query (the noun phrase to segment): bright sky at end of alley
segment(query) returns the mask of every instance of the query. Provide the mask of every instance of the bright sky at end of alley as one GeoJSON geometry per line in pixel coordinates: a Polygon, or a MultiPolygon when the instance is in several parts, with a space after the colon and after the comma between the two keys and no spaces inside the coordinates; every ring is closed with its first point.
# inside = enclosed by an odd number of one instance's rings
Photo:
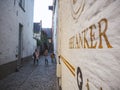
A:
{"type": "Polygon", "coordinates": [[[42,21],[42,27],[45,28],[51,28],[52,26],[52,11],[48,9],[48,6],[51,6],[53,4],[53,0],[34,0],[34,22],[40,22],[41,19],[42,21]]]}

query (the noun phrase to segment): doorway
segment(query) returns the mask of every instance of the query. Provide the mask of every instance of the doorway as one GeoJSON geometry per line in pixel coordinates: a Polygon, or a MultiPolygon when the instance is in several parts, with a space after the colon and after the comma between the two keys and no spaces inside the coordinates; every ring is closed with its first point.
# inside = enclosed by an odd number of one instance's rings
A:
{"type": "Polygon", "coordinates": [[[19,69],[22,65],[22,53],[23,41],[23,25],[21,24],[19,24],[19,30],[18,43],[18,56],[17,65],[17,69],[19,69]]]}

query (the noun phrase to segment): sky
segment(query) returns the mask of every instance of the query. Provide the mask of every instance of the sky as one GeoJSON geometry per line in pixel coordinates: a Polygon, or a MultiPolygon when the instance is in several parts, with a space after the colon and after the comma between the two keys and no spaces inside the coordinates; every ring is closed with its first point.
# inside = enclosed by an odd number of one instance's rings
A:
{"type": "Polygon", "coordinates": [[[48,6],[51,6],[53,4],[53,0],[34,0],[34,22],[40,22],[41,19],[42,21],[42,27],[45,28],[51,28],[52,26],[52,11],[48,9],[48,6]]]}

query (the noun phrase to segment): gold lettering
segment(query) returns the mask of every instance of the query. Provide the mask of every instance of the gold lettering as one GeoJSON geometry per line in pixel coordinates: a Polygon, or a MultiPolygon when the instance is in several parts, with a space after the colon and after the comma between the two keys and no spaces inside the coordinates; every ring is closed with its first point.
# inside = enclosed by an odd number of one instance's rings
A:
{"type": "Polygon", "coordinates": [[[90,34],[91,46],[90,48],[96,48],[97,42],[93,45],[93,41],[95,40],[95,33],[93,33],[93,28],[97,29],[96,28],[95,24],[94,23],[93,25],[92,25],[88,28],[90,28],[90,34]]]}
{"type": "Polygon", "coordinates": [[[70,49],[74,48],[74,37],[75,36],[71,37],[69,41],[69,45],[70,49]]]}
{"type": "Polygon", "coordinates": [[[71,37],[69,40],[69,48],[71,48],[71,37]]]}
{"type": "Polygon", "coordinates": [[[103,90],[101,86],[100,89],[101,90],[103,90]]]}
{"type": "Polygon", "coordinates": [[[82,38],[80,32],[79,35],[79,46],[81,42],[81,46],[83,49],[83,43],[82,38]]]}
{"type": "Polygon", "coordinates": [[[102,19],[98,22],[99,30],[99,37],[100,43],[99,44],[99,48],[103,48],[102,41],[102,36],[103,36],[106,42],[108,48],[112,48],[112,47],[109,42],[106,34],[107,29],[108,25],[107,19],[104,18],[102,19]],[[105,25],[104,31],[102,32],[101,28],[102,24],[103,21],[105,25]]]}
{"type": "Polygon", "coordinates": [[[87,90],[90,90],[89,85],[89,79],[87,79],[87,85],[86,83],[87,90]]]}
{"type": "Polygon", "coordinates": [[[87,34],[88,29],[87,29],[82,32],[84,36],[84,48],[89,48],[89,46],[86,36],[86,32],[87,34]]]}
{"type": "Polygon", "coordinates": [[[71,49],[74,48],[74,37],[75,39],[74,35],[72,38],[71,36],[70,43],[70,47],[71,49]]]}
{"type": "Polygon", "coordinates": [[[75,42],[74,44],[75,40],[74,42],[75,38],[75,37],[74,35],[72,41],[73,43],[72,48],[75,48],[75,42]]]}
{"type": "Polygon", "coordinates": [[[78,35],[76,33],[76,48],[80,48],[78,41],[78,35]]]}
{"type": "Polygon", "coordinates": [[[86,48],[96,48],[98,43],[98,48],[103,48],[103,43],[102,42],[104,37],[104,40],[108,48],[112,48],[112,47],[109,41],[106,33],[107,31],[108,26],[108,22],[106,18],[104,18],[102,19],[98,22],[98,27],[94,24],[90,26],[88,27],[90,28],[87,28],[80,33],[76,34],[76,35],[71,37],[69,40],[69,47],[70,49],[77,48],[81,48],[79,47],[86,48]],[[96,36],[97,34],[96,35],[97,32],[98,32],[98,33],[99,35],[97,37],[99,37],[99,44],[96,40],[95,42],[96,39],[96,36]],[[87,35],[88,36],[87,34],[88,32],[90,37],[88,39],[87,35]],[[96,33],[94,32],[93,31],[93,30],[99,30],[97,31],[96,31],[96,33]]]}

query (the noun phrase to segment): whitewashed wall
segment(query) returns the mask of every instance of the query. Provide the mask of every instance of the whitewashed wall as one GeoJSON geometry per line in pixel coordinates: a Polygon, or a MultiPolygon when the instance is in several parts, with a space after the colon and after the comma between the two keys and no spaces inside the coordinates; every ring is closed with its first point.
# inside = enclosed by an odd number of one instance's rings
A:
{"type": "Polygon", "coordinates": [[[35,44],[35,40],[33,40],[33,10],[34,0],[25,0],[25,12],[20,8],[19,3],[18,5],[19,0],[1,0],[0,3],[0,65],[13,61],[17,59],[15,55],[18,54],[18,42],[19,28],[19,24],[20,22],[23,26],[23,54],[22,56],[23,58],[31,55],[36,45],[35,44]]]}
{"type": "Polygon", "coordinates": [[[54,52],[56,55],[57,51],[57,37],[56,39],[57,33],[57,18],[58,18],[57,14],[58,16],[57,12],[58,8],[57,2],[55,8],[53,15],[53,38],[54,48],[54,52]]]}
{"type": "Polygon", "coordinates": [[[119,86],[120,80],[120,46],[120,8],[120,0],[60,0],[59,3],[59,10],[58,8],[59,14],[59,34],[58,41],[62,42],[58,44],[62,45],[59,47],[61,56],[65,57],[68,62],[75,68],[75,77],[67,67],[63,61],[62,64],[62,90],[120,90],[120,84],[119,86]],[[81,68],[83,78],[83,82],[82,89],[79,89],[78,85],[77,84],[77,67],[81,68]],[[82,40],[82,46],[80,41],[79,34],[81,34],[82,40]],[[70,40],[73,36],[74,37],[71,42],[72,42],[72,46],[71,47],[70,40]],[[92,27],[92,33],[89,26],[94,25],[94,27],[92,27]],[[100,48],[101,44],[104,48],[100,48]],[[96,47],[92,47],[95,45],[96,43],[96,47]],[[89,48],[87,45],[88,42],[89,48]],[[101,35],[100,37],[100,33],[101,31],[101,35]],[[107,36],[107,40],[105,40],[106,38],[107,36]],[[79,45],[77,43],[78,41],[79,45]],[[85,44],[86,48],[84,46],[85,44]],[[92,42],[91,40],[92,37],[92,42]]]}

